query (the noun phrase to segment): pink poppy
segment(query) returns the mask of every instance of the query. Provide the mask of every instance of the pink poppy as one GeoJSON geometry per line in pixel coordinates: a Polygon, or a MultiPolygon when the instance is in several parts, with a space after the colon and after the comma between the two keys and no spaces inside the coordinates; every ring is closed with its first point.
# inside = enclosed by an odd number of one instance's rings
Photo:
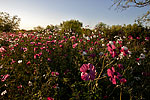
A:
{"type": "Polygon", "coordinates": [[[119,69],[123,70],[124,68],[122,64],[118,64],[119,69]]]}
{"type": "Polygon", "coordinates": [[[64,45],[59,45],[60,48],[64,47],[62,46],[64,45]]]}
{"type": "Polygon", "coordinates": [[[51,72],[51,75],[54,76],[58,76],[60,74],[57,72],[51,72]]]}
{"type": "Polygon", "coordinates": [[[26,52],[28,50],[25,46],[25,48],[23,48],[23,51],[26,52]]]}
{"type": "Polygon", "coordinates": [[[81,73],[82,71],[81,75],[81,79],[86,81],[90,80],[94,80],[96,75],[96,69],[95,68],[92,64],[88,63],[89,64],[83,64],[80,69],[81,73]]]}
{"type": "Polygon", "coordinates": [[[53,61],[49,58],[47,58],[47,60],[48,62],[53,61]]]}
{"type": "Polygon", "coordinates": [[[27,63],[28,67],[31,63],[29,60],[27,63]]]}
{"type": "Polygon", "coordinates": [[[149,41],[150,37],[145,37],[145,40],[148,41],[149,41]]]}
{"type": "Polygon", "coordinates": [[[141,37],[137,37],[135,38],[139,40],[140,38],[141,37]]]}
{"type": "Polygon", "coordinates": [[[127,37],[132,40],[134,38],[130,35],[127,37]]]}
{"type": "Polygon", "coordinates": [[[17,61],[14,61],[13,58],[11,64],[15,63],[17,61]]]}
{"type": "Polygon", "coordinates": [[[5,75],[3,76],[4,75],[0,75],[2,76],[1,80],[3,82],[11,75],[7,74],[5,75]]]}
{"type": "Polygon", "coordinates": [[[128,53],[129,55],[128,48],[126,46],[125,46],[121,47],[120,53],[121,52],[125,57],[128,53]]]}
{"type": "Polygon", "coordinates": [[[126,83],[128,81],[124,78],[122,78],[121,80],[120,78],[120,83],[126,83]]]}
{"type": "Polygon", "coordinates": [[[107,75],[111,78],[108,79],[114,84],[116,84],[116,78],[120,80],[120,79],[122,76],[119,72],[115,72],[115,70],[113,66],[111,69],[110,67],[107,71],[107,75]]]}
{"type": "Polygon", "coordinates": [[[89,48],[89,51],[92,51],[93,49],[93,47],[89,48]]]}
{"type": "Polygon", "coordinates": [[[19,89],[22,88],[22,85],[20,85],[16,87],[19,89]]]}
{"type": "Polygon", "coordinates": [[[111,40],[110,43],[107,44],[107,50],[109,51],[113,58],[116,56],[117,56],[117,54],[115,50],[116,48],[113,42],[111,40]]]}
{"type": "Polygon", "coordinates": [[[72,39],[73,39],[77,38],[74,36],[69,37],[72,39]]]}
{"type": "Polygon", "coordinates": [[[51,97],[47,97],[47,100],[55,100],[51,97]]]}
{"type": "Polygon", "coordinates": [[[1,47],[0,50],[0,52],[2,52],[6,51],[4,47],[1,47]]]}
{"type": "Polygon", "coordinates": [[[79,43],[75,43],[75,45],[74,43],[72,47],[75,48],[78,44],[79,43]]]}

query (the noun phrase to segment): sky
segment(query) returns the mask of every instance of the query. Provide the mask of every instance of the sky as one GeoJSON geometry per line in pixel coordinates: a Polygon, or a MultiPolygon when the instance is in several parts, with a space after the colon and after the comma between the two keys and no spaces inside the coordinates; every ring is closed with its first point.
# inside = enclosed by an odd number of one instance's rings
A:
{"type": "Polygon", "coordinates": [[[46,26],[51,24],[55,25],[59,25],[64,21],[70,20],[73,19],[78,20],[83,23],[83,27],[89,24],[89,28],[93,28],[94,26],[100,22],[102,22],[108,25],[118,25],[129,24],[133,24],[135,20],[138,16],[142,16],[149,8],[148,7],[144,8],[130,8],[126,10],[123,11],[119,10],[115,10],[116,6],[111,7],[113,3],[112,1],[114,0],[0,0],[0,12],[6,12],[8,13],[12,16],[17,15],[21,20],[20,25],[20,29],[33,29],[33,27],[35,27],[39,25],[43,27],[47,27],[46,26]]]}

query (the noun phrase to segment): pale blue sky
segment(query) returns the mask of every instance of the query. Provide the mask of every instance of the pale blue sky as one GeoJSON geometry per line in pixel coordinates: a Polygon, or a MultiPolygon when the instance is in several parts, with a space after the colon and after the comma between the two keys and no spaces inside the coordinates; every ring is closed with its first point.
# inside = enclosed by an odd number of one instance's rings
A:
{"type": "Polygon", "coordinates": [[[83,26],[90,25],[90,28],[92,28],[99,22],[103,22],[109,25],[120,24],[120,25],[127,24],[133,24],[136,17],[140,16],[149,9],[148,7],[144,8],[131,8],[124,11],[123,12],[114,10],[116,8],[114,7],[110,9],[109,9],[112,4],[113,4],[112,0],[1,0],[0,3],[0,11],[2,12],[6,12],[13,16],[14,15],[18,15],[19,18],[21,18],[20,28],[28,29],[32,29],[34,27],[39,25],[45,27],[50,24],[57,25],[55,24],[59,25],[61,22],[72,19],[76,19],[82,22],[83,24],[83,26]]]}

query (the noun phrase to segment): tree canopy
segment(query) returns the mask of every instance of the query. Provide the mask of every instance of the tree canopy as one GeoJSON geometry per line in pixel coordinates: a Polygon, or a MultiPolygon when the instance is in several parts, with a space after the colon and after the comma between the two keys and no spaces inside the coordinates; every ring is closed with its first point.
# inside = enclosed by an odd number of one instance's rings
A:
{"type": "MultiPolygon", "coordinates": [[[[123,10],[131,7],[134,7],[138,8],[150,6],[150,0],[113,0],[114,4],[112,6],[116,5],[117,7],[118,8],[123,10]]],[[[149,23],[150,19],[150,11],[146,11],[144,15],[143,13],[143,16],[137,18],[139,19],[135,20],[139,23],[144,22],[149,23]]]]}
{"type": "Polygon", "coordinates": [[[18,29],[20,21],[20,17],[19,19],[18,16],[14,15],[16,16],[11,17],[8,13],[4,12],[0,12],[0,31],[7,32],[8,32],[18,29]]]}
{"type": "Polygon", "coordinates": [[[79,33],[80,34],[82,30],[81,27],[82,27],[82,23],[80,21],[76,20],[70,20],[68,21],[62,21],[64,22],[60,24],[60,25],[62,32],[70,32],[79,33]]]}

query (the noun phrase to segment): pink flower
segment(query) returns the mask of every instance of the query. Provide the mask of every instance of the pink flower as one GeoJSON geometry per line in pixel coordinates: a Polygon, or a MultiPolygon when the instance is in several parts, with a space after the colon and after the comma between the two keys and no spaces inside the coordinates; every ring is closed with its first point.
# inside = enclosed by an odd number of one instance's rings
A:
{"type": "Polygon", "coordinates": [[[140,38],[141,37],[137,37],[135,38],[139,40],[140,38]]]}
{"type": "Polygon", "coordinates": [[[47,60],[48,62],[53,61],[49,58],[47,58],[47,60]]]}
{"type": "Polygon", "coordinates": [[[145,40],[148,41],[149,41],[150,37],[145,37],[145,40]]]}
{"type": "Polygon", "coordinates": [[[27,63],[28,67],[31,63],[29,60],[27,63]]]}
{"type": "Polygon", "coordinates": [[[58,76],[60,74],[57,72],[51,72],[51,75],[54,76],[58,76]]]}
{"type": "Polygon", "coordinates": [[[119,72],[115,72],[115,70],[113,66],[111,69],[110,67],[107,71],[107,75],[111,78],[108,79],[114,84],[116,84],[116,78],[120,80],[120,79],[122,76],[119,72]]]}
{"type": "Polygon", "coordinates": [[[129,55],[128,48],[126,46],[125,46],[121,47],[120,53],[121,52],[125,57],[128,53],[129,55]]]}
{"type": "Polygon", "coordinates": [[[23,48],[23,51],[26,52],[28,50],[25,46],[25,48],[23,48]]]}
{"type": "Polygon", "coordinates": [[[17,61],[14,61],[13,58],[11,64],[15,63],[17,61]]]}
{"type": "Polygon", "coordinates": [[[35,47],[34,47],[34,52],[39,48],[35,47]]]}
{"type": "Polygon", "coordinates": [[[1,47],[0,50],[0,52],[5,52],[6,51],[4,47],[1,47]]]}
{"type": "Polygon", "coordinates": [[[64,36],[65,39],[68,37],[64,36]]]}
{"type": "Polygon", "coordinates": [[[22,88],[22,85],[20,85],[16,87],[19,89],[22,88]]]}
{"type": "Polygon", "coordinates": [[[47,97],[47,100],[55,100],[51,97],[47,97]]]}
{"type": "Polygon", "coordinates": [[[110,41],[109,42],[107,45],[107,50],[109,51],[113,58],[116,56],[117,56],[116,49],[115,51],[116,48],[114,44],[114,42],[110,41]]]}
{"type": "Polygon", "coordinates": [[[140,59],[141,58],[136,58],[137,63],[140,59]]]}
{"type": "Polygon", "coordinates": [[[62,46],[64,45],[59,45],[60,48],[64,47],[62,46]]]}
{"type": "Polygon", "coordinates": [[[38,45],[42,45],[42,43],[38,42],[38,45]]]}
{"type": "Polygon", "coordinates": [[[92,51],[93,49],[93,47],[89,48],[89,51],[92,51]]]}
{"type": "Polygon", "coordinates": [[[30,44],[35,44],[35,42],[30,42],[30,44]]]}
{"type": "Polygon", "coordinates": [[[96,69],[95,68],[92,64],[88,63],[89,64],[83,64],[80,69],[81,73],[82,71],[81,75],[81,79],[86,81],[90,80],[94,80],[96,75],[96,69]]]}
{"type": "Polygon", "coordinates": [[[127,37],[132,40],[134,38],[130,35],[127,37]]]}
{"type": "Polygon", "coordinates": [[[1,81],[3,82],[11,75],[7,74],[3,76],[2,74],[2,78],[1,81]]]}
{"type": "Polygon", "coordinates": [[[119,69],[122,69],[123,71],[124,68],[122,64],[118,64],[119,69]]]}
{"type": "Polygon", "coordinates": [[[74,43],[72,47],[75,48],[78,44],[79,43],[75,43],[75,45],[74,43]]]}
{"type": "Polygon", "coordinates": [[[77,37],[73,36],[69,38],[74,39],[77,37]]]}
{"type": "Polygon", "coordinates": [[[127,82],[128,81],[124,78],[122,78],[121,80],[120,78],[120,83],[122,83],[122,84],[127,82]]]}
{"type": "Polygon", "coordinates": [[[34,59],[38,58],[37,57],[36,53],[34,56],[34,59]]]}

